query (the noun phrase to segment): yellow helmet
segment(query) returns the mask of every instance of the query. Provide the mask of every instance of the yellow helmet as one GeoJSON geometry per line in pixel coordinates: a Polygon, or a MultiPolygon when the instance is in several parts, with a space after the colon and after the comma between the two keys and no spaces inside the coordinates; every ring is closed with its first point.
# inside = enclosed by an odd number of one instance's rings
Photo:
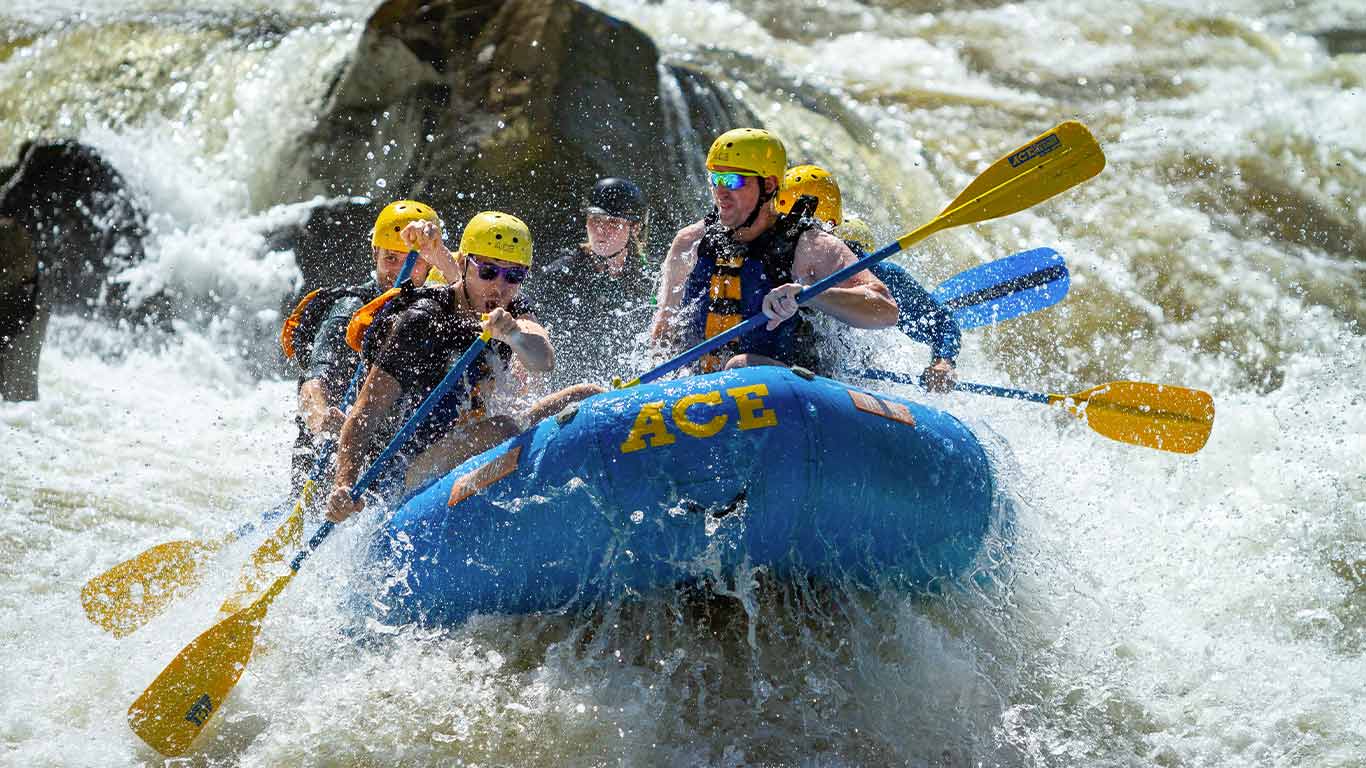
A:
{"type": "Polygon", "coordinates": [[[789,213],[799,197],[805,195],[815,196],[819,201],[814,216],[821,221],[828,221],[839,227],[842,220],[842,206],[840,189],[832,175],[824,169],[814,165],[801,165],[789,169],[783,177],[782,182],[775,206],[780,213],[789,213]]]}
{"type": "Polygon", "coordinates": [[[763,177],[781,178],[786,168],[786,153],[783,143],[774,135],[764,129],[743,128],[725,132],[714,141],[707,155],[706,166],[710,170],[721,168],[735,168],[756,173],[763,177]]]}
{"type": "Polygon", "coordinates": [[[372,233],[372,246],[395,251],[408,251],[409,247],[398,235],[410,222],[422,220],[433,221],[440,225],[440,220],[434,209],[423,203],[410,200],[400,200],[391,203],[384,208],[377,218],[372,233]]]}
{"type": "Polygon", "coordinates": [[[853,242],[861,247],[865,253],[873,253],[876,247],[874,234],[869,224],[860,218],[852,215],[844,218],[843,222],[835,231],[835,235],[843,240],[853,242]]]}
{"type": "Polygon", "coordinates": [[[465,227],[461,237],[459,250],[463,253],[516,263],[528,267],[532,265],[532,238],[528,227],[522,220],[510,214],[494,211],[485,211],[474,216],[465,227]]]}

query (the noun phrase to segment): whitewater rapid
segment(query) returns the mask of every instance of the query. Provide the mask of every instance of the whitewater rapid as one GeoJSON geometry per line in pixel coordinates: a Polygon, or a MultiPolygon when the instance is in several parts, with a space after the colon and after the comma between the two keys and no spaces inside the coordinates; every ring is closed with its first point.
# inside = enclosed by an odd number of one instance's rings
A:
{"type": "MultiPolygon", "coordinates": [[[[820,162],[839,176],[848,202],[887,240],[928,220],[990,161],[1062,119],[1083,119],[1102,141],[1109,165],[1100,177],[1024,214],[938,235],[902,261],[928,284],[1007,253],[1044,245],[1060,250],[1072,271],[1072,294],[1056,309],[965,335],[963,378],[1062,393],[1125,377],[1208,389],[1219,409],[1209,446],[1188,458],[1110,442],[1047,408],[959,394],[932,402],[1001,435],[1015,459],[1008,482],[1019,504],[1010,581],[937,597],[853,594],[748,581],[723,586],[731,601],[671,595],[576,616],[482,617],[446,633],[405,632],[356,642],[343,586],[362,555],[368,519],[340,529],[269,612],[258,653],[190,765],[659,765],[1356,766],[1366,761],[1366,489],[1366,201],[1366,55],[1329,56],[1311,34],[1331,26],[1366,28],[1358,3],[1245,3],[1213,13],[1202,3],[978,2],[939,11],[926,2],[594,2],[650,33],[668,59],[705,70],[786,139],[794,161],[820,162]]],[[[17,1],[0,8],[0,162],[11,164],[23,139],[69,135],[100,149],[151,210],[147,263],[123,276],[140,296],[172,284],[200,309],[168,336],[143,334],[76,317],[55,317],[40,367],[40,402],[0,404],[0,675],[0,765],[87,766],[162,764],[126,727],[123,711],[179,648],[209,625],[250,544],[229,549],[200,591],[130,638],[115,640],[85,620],[77,596],[86,579],[158,542],[218,536],[279,502],[286,492],[294,383],[248,372],[299,275],[291,254],[264,250],[268,231],[306,216],[310,201],[270,202],[271,164],[320,109],[330,75],[356,43],[373,3],[48,2],[17,1]]],[[[883,340],[882,367],[915,371],[925,363],[925,349],[883,340]]]]}

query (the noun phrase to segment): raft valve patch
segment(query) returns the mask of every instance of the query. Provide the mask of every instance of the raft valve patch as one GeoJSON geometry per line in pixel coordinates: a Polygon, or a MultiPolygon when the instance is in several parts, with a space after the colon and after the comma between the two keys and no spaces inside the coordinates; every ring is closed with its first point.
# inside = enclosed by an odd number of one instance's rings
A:
{"type": "Polygon", "coordinates": [[[448,507],[454,506],[510,474],[517,468],[521,449],[519,444],[489,462],[469,472],[454,482],[448,502],[448,507]]]}
{"type": "Polygon", "coordinates": [[[855,407],[859,410],[910,426],[915,426],[916,422],[913,416],[905,405],[899,402],[878,398],[868,393],[851,389],[847,390],[855,407]]]}

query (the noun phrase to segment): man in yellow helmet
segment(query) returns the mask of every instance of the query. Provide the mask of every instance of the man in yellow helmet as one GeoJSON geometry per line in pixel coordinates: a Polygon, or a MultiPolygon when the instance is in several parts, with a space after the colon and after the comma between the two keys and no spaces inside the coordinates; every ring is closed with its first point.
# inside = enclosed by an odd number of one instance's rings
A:
{"type": "MultiPolygon", "coordinates": [[[[489,417],[486,411],[493,393],[511,379],[524,379],[526,371],[548,371],[554,366],[554,350],[520,290],[532,264],[532,237],[525,223],[510,214],[488,210],[473,217],[464,229],[455,255],[441,243],[440,232],[431,222],[413,222],[402,236],[450,280],[449,284],[409,289],[376,300],[356,313],[348,330],[348,343],[360,348],[370,369],[355,405],[341,429],[334,489],[328,498],[328,518],[341,522],[363,505],[351,502],[349,490],[361,471],[440,382],[452,364],[485,329],[493,338],[463,379],[466,384],[441,403],[401,452],[411,467],[387,473],[390,487],[407,473],[410,485],[444,470],[518,432],[519,424],[507,415],[489,417]]],[[[550,403],[532,416],[537,420],[558,407],[550,403]]]]}
{"type": "MultiPolygon", "coordinates": [[[[766,327],[757,329],[699,361],[700,372],[756,364],[801,364],[811,368],[811,358],[800,356],[813,345],[797,342],[798,322],[789,322],[798,312],[796,298],[802,289],[854,262],[855,256],[843,241],[815,226],[808,217],[781,217],[774,205],[786,167],[786,151],[780,139],[763,129],[744,128],[723,133],[712,145],[707,158],[714,208],[704,219],[679,230],[662,267],[663,276],[652,335],[658,341],[672,340],[690,346],[724,331],[761,312],[769,321],[766,327]]],[[[895,324],[898,310],[886,287],[865,270],[823,293],[807,305],[856,328],[883,328],[895,324]]]]}
{"type": "MultiPolygon", "coordinates": [[[[927,390],[943,392],[951,390],[956,382],[955,359],[960,347],[960,330],[952,316],[925,288],[900,266],[883,260],[869,269],[888,288],[899,307],[898,327],[908,336],[931,347],[932,360],[919,379],[927,390]]],[[[871,252],[874,247],[871,229],[861,220],[844,216],[841,191],[835,178],[823,168],[813,165],[801,165],[788,170],[784,177],[776,204],[779,213],[788,214],[801,207],[804,198],[815,203],[814,209],[805,212],[846,242],[859,258],[871,252]]]]}
{"type": "MultiPolygon", "coordinates": [[[[439,229],[439,217],[429,205],[409,199],[389,203],[377,216],[371,235],[371,254],[375,267],[372,278],[358,285],[316,290],[306,295],[285,323],[281,337],[286,357],[296,360],[301,373],[298,389],[297,436],[294,448],[291,475],[296,492],[302,486],[316,459],[317,450],[325,438],[336,438],[345,416],[342,410],[348,385],[360,357],[346,345],[346,329],[352,314],[359,308],[393,286],[409,249],[399,234],[413,221],[427,222],[439,229]]],[[[420,285],[428,270],[427,262],[418,260],[410,280],[413,285],[420,285]]]]}

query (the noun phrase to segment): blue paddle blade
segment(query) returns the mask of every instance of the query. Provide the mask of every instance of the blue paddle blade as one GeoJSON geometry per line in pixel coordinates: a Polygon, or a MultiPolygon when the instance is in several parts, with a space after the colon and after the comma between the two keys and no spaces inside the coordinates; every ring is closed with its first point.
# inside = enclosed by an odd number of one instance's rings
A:
{"type": "Polygon", "coordinates": [[[1061,301],[1070,289],[1070,277],[1064,260],[1054,249],[1044,247],[1022,252],[971,269],[949,278],[932,292],[933,296],[950,311],[962,330],[988,325],[1047,308],[1061,301]]]}

